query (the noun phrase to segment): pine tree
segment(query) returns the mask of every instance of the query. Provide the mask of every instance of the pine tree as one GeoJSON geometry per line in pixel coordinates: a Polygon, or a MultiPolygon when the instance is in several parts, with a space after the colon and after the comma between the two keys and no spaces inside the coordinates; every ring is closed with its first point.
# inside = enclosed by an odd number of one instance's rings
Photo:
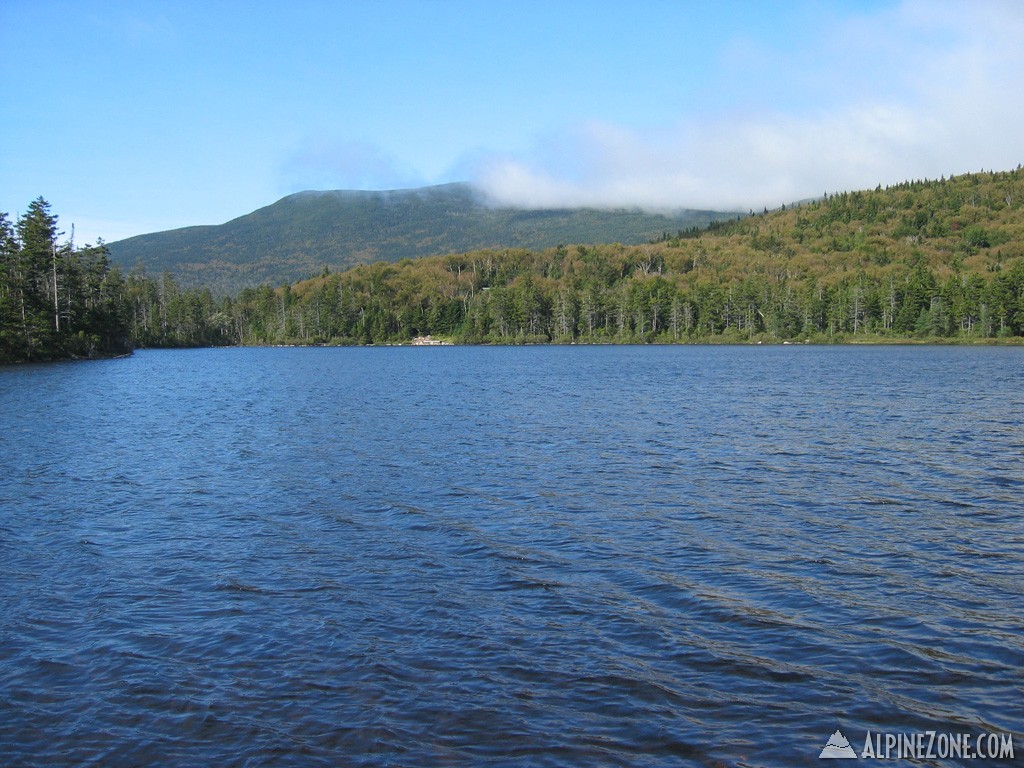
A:
{"type": "Polygon", "coordinates": [[[25,342],[27,357],[31,359],[53,357],[58,355],[57,329],[59,322],[55,306],[57,271],[57,216],[50,213],[50,205],[41,196],[29,205],[28,211],[18,219],[17,232],[20,243],[15,269],[21,325],[20,332],[25,342]]]}
{"type": "Polygon", "coordinates": [[[0,361],[19,359],[21,355],[22,339],[20,331],[22,320],[20,311],[21,303],[20,282],[18,278],[19,254],[20,249],[15,236],[14,228],[5,213],[0,213],[0,361]]]}

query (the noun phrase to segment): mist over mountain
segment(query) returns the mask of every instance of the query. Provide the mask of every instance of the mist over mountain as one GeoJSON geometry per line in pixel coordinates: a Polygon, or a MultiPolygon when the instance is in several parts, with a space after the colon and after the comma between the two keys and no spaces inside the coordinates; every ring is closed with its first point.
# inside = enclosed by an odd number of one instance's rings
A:
{"type": "Polygon", "coordinates": [[[545,248],[564,243],[642,243],[659,236],[733,217],[737,214],[695,209],[661,213],[621,209],[524,209],[492,206],[468,183],[455,183],[416,189],[388,191],[307,191],[290,195],[272,204],[220,225],[190,227],[136,236],[109,244],[112,261],[128,271],[139,265],[153,277],[167,271],[183,284],[208,286],[217,294],[233,293],[245,286],[289,283],[320,273],[326,267],[335,272],[365,263],[458,253],[484,248],[545,248]]]}

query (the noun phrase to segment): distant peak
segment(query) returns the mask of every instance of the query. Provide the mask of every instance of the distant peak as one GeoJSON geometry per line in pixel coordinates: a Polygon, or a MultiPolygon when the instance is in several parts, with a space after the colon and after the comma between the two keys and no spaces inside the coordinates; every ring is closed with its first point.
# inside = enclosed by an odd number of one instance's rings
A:
{"type": "Polygon", "coordinates": [[[288,195],[287,197],[324,196],[328,195],[345,197],[401,196],[427,194],[439,192],[464,191],[475,191],[473,186],[468,182],[450,182],[442,184],[411,188],[405,188],[374,190],[344,189],[328,190],[305,190],[288,195]]]}

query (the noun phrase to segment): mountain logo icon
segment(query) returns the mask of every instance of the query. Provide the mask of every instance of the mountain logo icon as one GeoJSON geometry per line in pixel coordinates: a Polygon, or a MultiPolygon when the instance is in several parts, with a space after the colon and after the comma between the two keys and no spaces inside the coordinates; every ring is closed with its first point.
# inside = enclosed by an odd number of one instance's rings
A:
{"type": "Polygon", "coordinates": [[[831,735],[826,745],[819,755],[819,758],[844,759],[857,758],[857,754],[850,745],[848,741],[838,729],[836,732],[831,735]]]}

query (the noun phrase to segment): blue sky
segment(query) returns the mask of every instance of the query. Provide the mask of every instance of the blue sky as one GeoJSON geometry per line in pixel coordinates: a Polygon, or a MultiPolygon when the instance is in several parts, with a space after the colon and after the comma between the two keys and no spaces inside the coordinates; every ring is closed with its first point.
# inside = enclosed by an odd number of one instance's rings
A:
{"type": "Polygon", "coordinates": [[[823,193],[976,170],[1013,168],[1024,161],[1024,4],[1011,0],[789,0],[785,2],[622,0],[393,0],[252,2],[3,0],[0,4],[0,69],[6,76],[0,107],[0,210],[16,216],[42,194],[80,244],[196,224],[218,224],[303,189],[389,189],[471,180],[499,202],[524,206],[575,205],[760,209],[823,193]]]}

